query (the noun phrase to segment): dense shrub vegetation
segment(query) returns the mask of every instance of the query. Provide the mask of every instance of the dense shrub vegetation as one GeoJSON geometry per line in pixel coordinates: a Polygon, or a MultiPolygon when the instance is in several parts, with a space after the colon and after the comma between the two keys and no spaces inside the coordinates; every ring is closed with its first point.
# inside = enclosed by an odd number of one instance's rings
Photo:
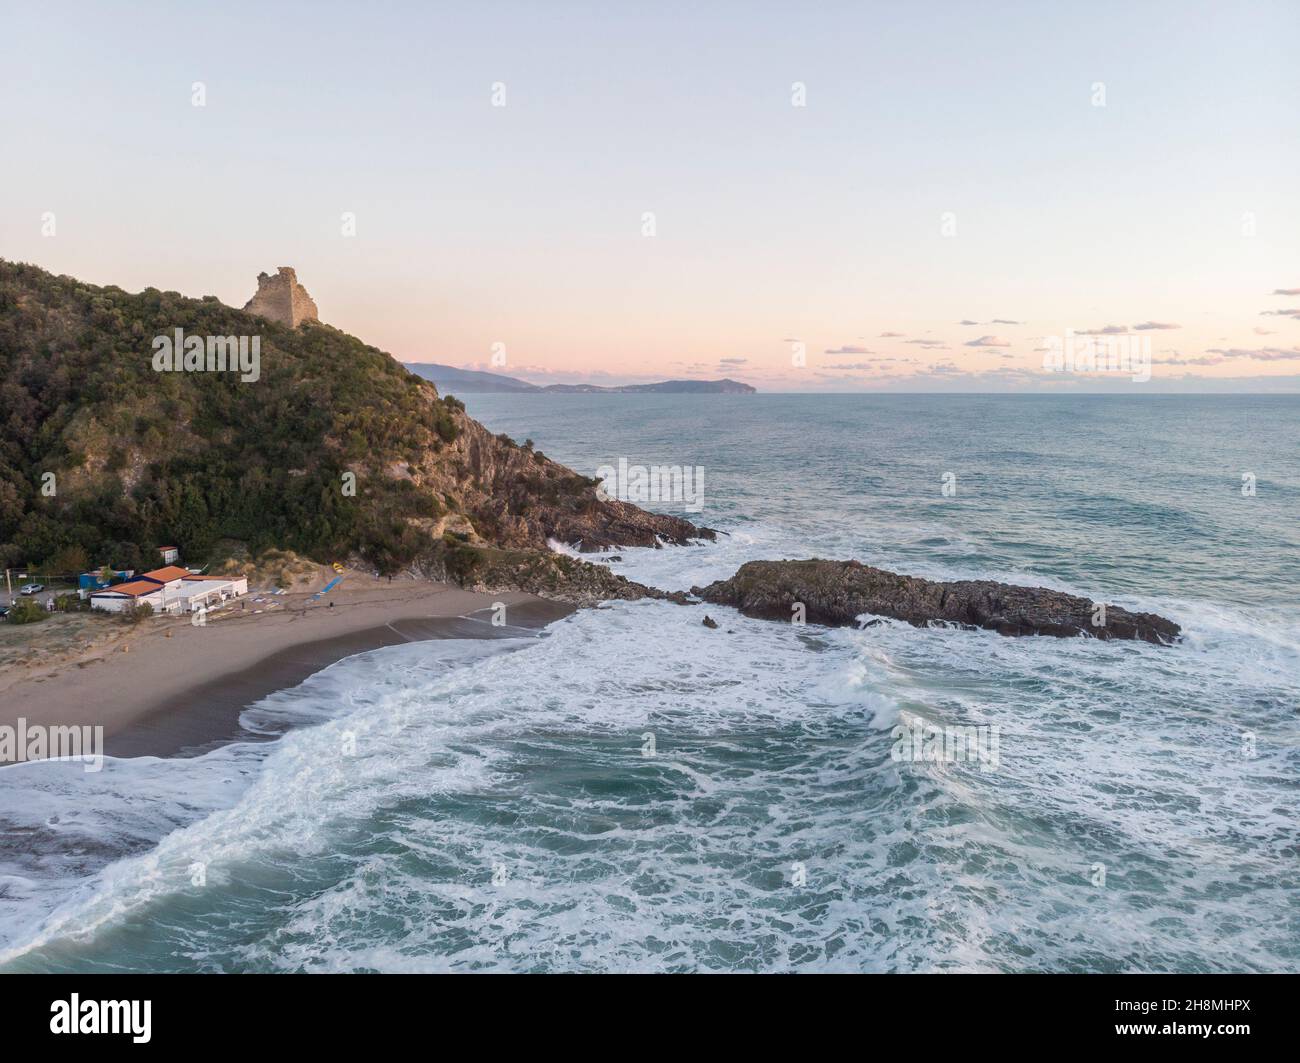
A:
{"type": "Polygon", "coordinates": [[[153,616],[154,612],[153,606],[147,602],[138,602],[128,606],[116,615],[123,623],[136,624],[153,616]]]}
{"type": "Polygon", "coordinates": [[[41,603],[26,597],[15,602],[8,612],[6,619],[12,624],[25,624],[38,622],[44,620],[49,615],[47,610],[41,603]]]}
{"type": "Polygon", "coordinates": [[[78,572],[89,565],[141,569],[155,567],[157,545],[178,545],[187,561],[205,559],[222,539],[244,542],[253,553],[279,546],[322,561],[359,552],[383,571],[408,563],[426,543],[407,518],[438,516],[441,503],[383,470],[456,439],[459,401],[438,399],[431,388],[380,351],[329,326],[310,323],[294,331],[228,307],[211,297],[192,299],[150,288],[136,295],[52,275],[33,266],[0,262],[0,563],[78,572]],[[233,372],[156,372],[152,366],[152,339],[181,327],[187,336],[261,336],[260,380],[245,383],[233,372]],[[355,498],[341,489],[345,472],[356,473],[355,498]]]}

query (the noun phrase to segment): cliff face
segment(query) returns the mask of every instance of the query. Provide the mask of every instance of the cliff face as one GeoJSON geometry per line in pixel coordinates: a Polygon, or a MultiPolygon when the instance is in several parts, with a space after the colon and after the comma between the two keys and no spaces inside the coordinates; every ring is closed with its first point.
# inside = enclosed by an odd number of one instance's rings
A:
{"type": "Polygon", "coordinates": [[[426,485],[455,496],[460,509],[468,515],[481,535],[505,547],[545,547],[549,538],[574,546],[585,553],[623,546],[657,547],[661,541],[681,546],[696,538],[714,539],[715,533],[676,517],[647,512],[631,504],[615,500],[601,501],[596,496],[596,481],[580,475],[534,451],[493,433],[461,411],[457,413],[458,436],[430,467],[426,485]]]}
{"type": "Polygon", "coordinates": [[[290,328],[295,328],[304,321],[319,321],[317,306],[303,286],[298,283],[295,270],[291,267],[281,266],[274,277],[262,272],[258,277],[258,290],[243,309],[247,312],[269,319],[290,328]]]}
{"type": "Polygon", "coordinates": [[[436,552],[421,566],[426,575],[479,591],[520,590],[582,606],[594,606],[604,601],[650,599],[667,600],[682,604],[688,602],[684,591],[665,592],[636,583],[614,573],[604,565],[593,564],[548,550],[529,549],[509,550],[456,543],[436,552]]]}

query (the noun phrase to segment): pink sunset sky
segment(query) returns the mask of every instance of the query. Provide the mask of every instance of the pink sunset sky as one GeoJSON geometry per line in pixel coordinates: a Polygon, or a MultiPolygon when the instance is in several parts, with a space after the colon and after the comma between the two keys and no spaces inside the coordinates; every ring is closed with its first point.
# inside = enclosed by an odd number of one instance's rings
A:
{"type": "Polygon", "coordinates": [[[208,13],[166,5],[25,7],[8,12],[0,50],[0,136],[10,160],[0,205],[0,256],[134,291],[149,285],[241,305],[254,293],[256,273],[292,264],[327,321],[407,361],[440,362],[552,383],[731,377],[767,390],[1300,390],[1300,147],[1294,132],[1300,7],[1284,2],[1211,7],[1182,3],[851,5],[668,5],[634,13],[582,4],[491,4],[435,13],[423,6],[381,5],[362,16],[326,5],[223,5],[208,13]],[[1126,376],[1043,373],[1043,339],[1070,330],[1126,332],[1150,340],[1151,382],[1134,385],[1126,376]]]}

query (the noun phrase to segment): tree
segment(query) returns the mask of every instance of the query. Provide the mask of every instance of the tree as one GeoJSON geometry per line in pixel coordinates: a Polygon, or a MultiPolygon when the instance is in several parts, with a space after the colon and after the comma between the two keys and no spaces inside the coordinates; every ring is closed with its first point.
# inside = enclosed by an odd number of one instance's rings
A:
{"type": "Polygon", "coordinates": [[[53,555],[46,563],[45,568],[52,574],[56,576],[70,574],[74,577],[87,569],[89,565],[89,556],[85,548],[79,545],[71,545],[62,548],[53,555]]]}

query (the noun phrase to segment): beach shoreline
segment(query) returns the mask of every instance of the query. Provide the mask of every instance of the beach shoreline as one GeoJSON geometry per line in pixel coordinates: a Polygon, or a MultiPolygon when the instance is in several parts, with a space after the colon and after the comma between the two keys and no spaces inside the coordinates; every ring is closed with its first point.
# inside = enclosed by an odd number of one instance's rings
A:
{"type": "Polygon", "coordinates": [[[150,618],[81,654],[20,669],[0,682],[0,726],[15,726],[24,718],[27,727],[103,727],[104,753],[110,756],[193,756],[234,740],[265,740],[239,727],[239,716],[245,708],[271,693],[291,688],[339,660],[389,645],[447,638],[496,638],[527,635],[575,611],[572,606],[520,592],[476,593],[446,584],[413,580],[387,582],[350,573],[344,586],[318,598],[313,588],[279,595],[257,592],[198,627],[187,618],[150,618]]]}

